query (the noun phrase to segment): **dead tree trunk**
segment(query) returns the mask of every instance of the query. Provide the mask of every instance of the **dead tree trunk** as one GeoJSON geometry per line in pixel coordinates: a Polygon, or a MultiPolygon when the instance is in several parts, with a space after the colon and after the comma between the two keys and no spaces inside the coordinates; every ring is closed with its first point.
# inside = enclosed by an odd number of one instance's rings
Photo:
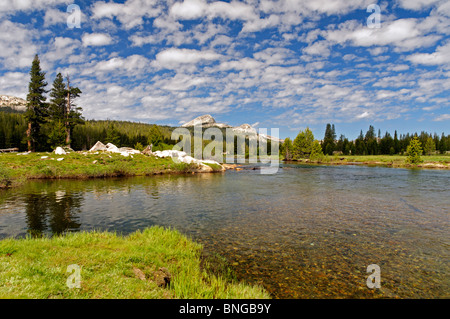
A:
{"type": "Polygon", "coordinates": [[[26,132],[27,136],[27,141],[28,151],[33,151],[32,146],[31,135],[32,127],[32,123],[30,122],[28,122],[28,127],[26,132]]]}
{"type": "Polygon", "coordinates": [[[65,112],[65,117],[66,123],[65,121],[66,139],[66,144],[69,148],[70,147],[70,143],[71,135],[70,129],[69,116],[71,107],[70,94],[70,79],[68,75],[67,77],[67,104],[65,112]]]}

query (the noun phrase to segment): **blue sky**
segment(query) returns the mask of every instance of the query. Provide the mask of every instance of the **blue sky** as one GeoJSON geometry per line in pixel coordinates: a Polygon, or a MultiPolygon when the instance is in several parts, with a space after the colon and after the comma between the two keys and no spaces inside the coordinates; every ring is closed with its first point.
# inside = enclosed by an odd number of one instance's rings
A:
{"type": "Polygon", "coordinates": [[[85,118],[128,120],[177,126],[200,115],[211,114],[218,121],[235,126],[246,123],[262,128],[280,128],[280,137],[295,137],[299,130],[309,126],[317,138],[323,138],[326,123],[334,123],[338,134],[343,134],[352,139],[371,124],[378,130],[403,133],[421,131],[450,134],[449,80],[450,54],[450,2],[438,0],[398,0],[394,1],[354,0],[249,0],[245,1],[169,0],[86,1],[46,0],[1,0],[0,8],[0,94],[26,97],[31,62],[35,54],[39,54],[50,88],[56,73],[69,74],[73,83],[84,92],[78,103],[84,110],[85,118]],[[74,3],[80,7],[80,28],[69,28],[67,6],[74,3]],[[371,3],[380,7],[380,28],[374,28],[366,21],[375,11],[366,10],[371,3]]]}

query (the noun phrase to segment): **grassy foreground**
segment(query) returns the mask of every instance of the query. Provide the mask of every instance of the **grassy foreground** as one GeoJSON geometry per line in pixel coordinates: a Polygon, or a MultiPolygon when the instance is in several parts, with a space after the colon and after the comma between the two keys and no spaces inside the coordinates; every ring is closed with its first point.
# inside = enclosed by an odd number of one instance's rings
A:
{"type": "Polygon", "coordinates": [[[92,232],[72,233],[51,238],[6,239],[0,241],[0,298],[30,298],[34,299],[51,298],[129,299],[148,298],[164,299],[177,298],[189,299],[194,298],[270,298],[269,294],[259,286],[250,286],[232,279],[228,271],[213,271],[208,262],[202,261],[202,246],[190,240],[176,231],[155,226],[124,237],[108,232],[92,232]],[[72,273],[66,272],[68,266],[74,264],[80,266],[80,288],[69,288],[67,282],[72,273]],[[164,287],[157,284],[156,275],[162,266],[170,272],[171,278],[170,284],[164,287]]]}
{"type": "MultiPolygon", "coordinates": [[[[53,153],[31,153],[27,155],[7,154],[0,154],[0,188],[16,186],[30,179],[96,178],[101,177],[142,176],[169,173],[186,173],[195,172],[199,169],[196,164],[176,163],[170,158],[160,158],[138,154],[132,156],[126,157],[116,153],[107,153],[101,152],[97,154],[91,153],[72,152],[66,155],[56,155],[53,153]],[[63,158],[62,162],[57,160],[63,158]]],[[[213,171],[219,171],[222,167],[211,167],[213,171]]]]}
{"type": "Polygon", "coordinates": [[[337,155],[335,156],[326,156],[319,160],[312,161],[304,159],[299,160],[299,162],[306,163],[338,165],[351,165],[357,163],[357,164],[372,165],[384,165],[394,167],[404,167],[402,168],[411,167],[425,168],[446,169],[450,169],[450,155],[442,155],[422,156],[423,163],[417,164],[410,164],[406,162],[407,156],[397,155],[347,155],[337,155]]]}

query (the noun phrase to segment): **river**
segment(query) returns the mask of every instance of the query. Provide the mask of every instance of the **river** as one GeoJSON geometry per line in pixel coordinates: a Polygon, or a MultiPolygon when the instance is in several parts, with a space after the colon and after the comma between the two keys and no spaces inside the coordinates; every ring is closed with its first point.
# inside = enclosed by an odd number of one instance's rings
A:
{"type": "Polygon", "coordinates": [[[110,230],[125,234],[154,225],[172,227],[204,245],[206,253],[218,253],[226,258],[235,270],[239,279],[263,285],[275,298],[450,298],[449,259],[450,239],[449,235],[450,171],[357,166],[324,166],[284,164],[275,175],[263,175],[257,170],[230,171],[214,174],[174,175],[113,179],[41,181],[32,181],[19,188],[0,191],[0,238],[47,234],[51,235],[68,231],[96,230],[110,230]],[[373,264],[380,266],[381,289],[370,289],[367,285],[367,267],[373,264]]]}

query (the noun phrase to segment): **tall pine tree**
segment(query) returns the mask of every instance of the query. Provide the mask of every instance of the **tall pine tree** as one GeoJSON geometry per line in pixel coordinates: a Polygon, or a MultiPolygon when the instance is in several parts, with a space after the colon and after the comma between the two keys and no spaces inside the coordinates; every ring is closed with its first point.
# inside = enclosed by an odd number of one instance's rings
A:
{"type": "MultiPolygon", "coordinates": [[[[82,109],[74,104],[74,100],[81,95],[81,90],[76,87],[70,87],[70,81],[68,76],[67,79],[67,87],[60,72],[56,77],[50,94],[51,98],[50,111],[52,127],[52,136],[58,136],[58,141],[61,137],[61,127],[60,123],[64,123],[64,139],[60,144],[64,144],[70,147],[71,135],[74,127],[78,124],[83,124],[84,121],[81,115],[81,111],[82,109]]],[[[57,142],[53,139],[53,143],[57,142]]]]}
{"type": "Polygon", "coordinates": [[[53,83],[53,86],[50,93],[50,106],[49,110],[51,118],[54,121],[63,120],[67,103],[67,92],[63,77],[60,72],[58,73],[53,83]]]}
{"type": "Polygon", "coordinates": [[[335,150],[335,146],[336,134],[334,125],[328,124],[326,126],[325,134],[322,146],[323,152],[325,154],[332,155],[334,150],[335,150]]]}
{"type": "Polygon", "coordinates": [[[36,151],[36,147],[41,137],[40,134],[41,127],[45,122],[48,115],[48,105],[46,102],[46,97],[43,95],[49,91],[44,90],[48,83],[45,80],[45,73],[41,70],[39,57],[36,55],[32,63],[30,75],[29,91],[27,97],[27,109],[25,115],[28,125],[27,132],[26,130],[28,151],[36,151]]]}

